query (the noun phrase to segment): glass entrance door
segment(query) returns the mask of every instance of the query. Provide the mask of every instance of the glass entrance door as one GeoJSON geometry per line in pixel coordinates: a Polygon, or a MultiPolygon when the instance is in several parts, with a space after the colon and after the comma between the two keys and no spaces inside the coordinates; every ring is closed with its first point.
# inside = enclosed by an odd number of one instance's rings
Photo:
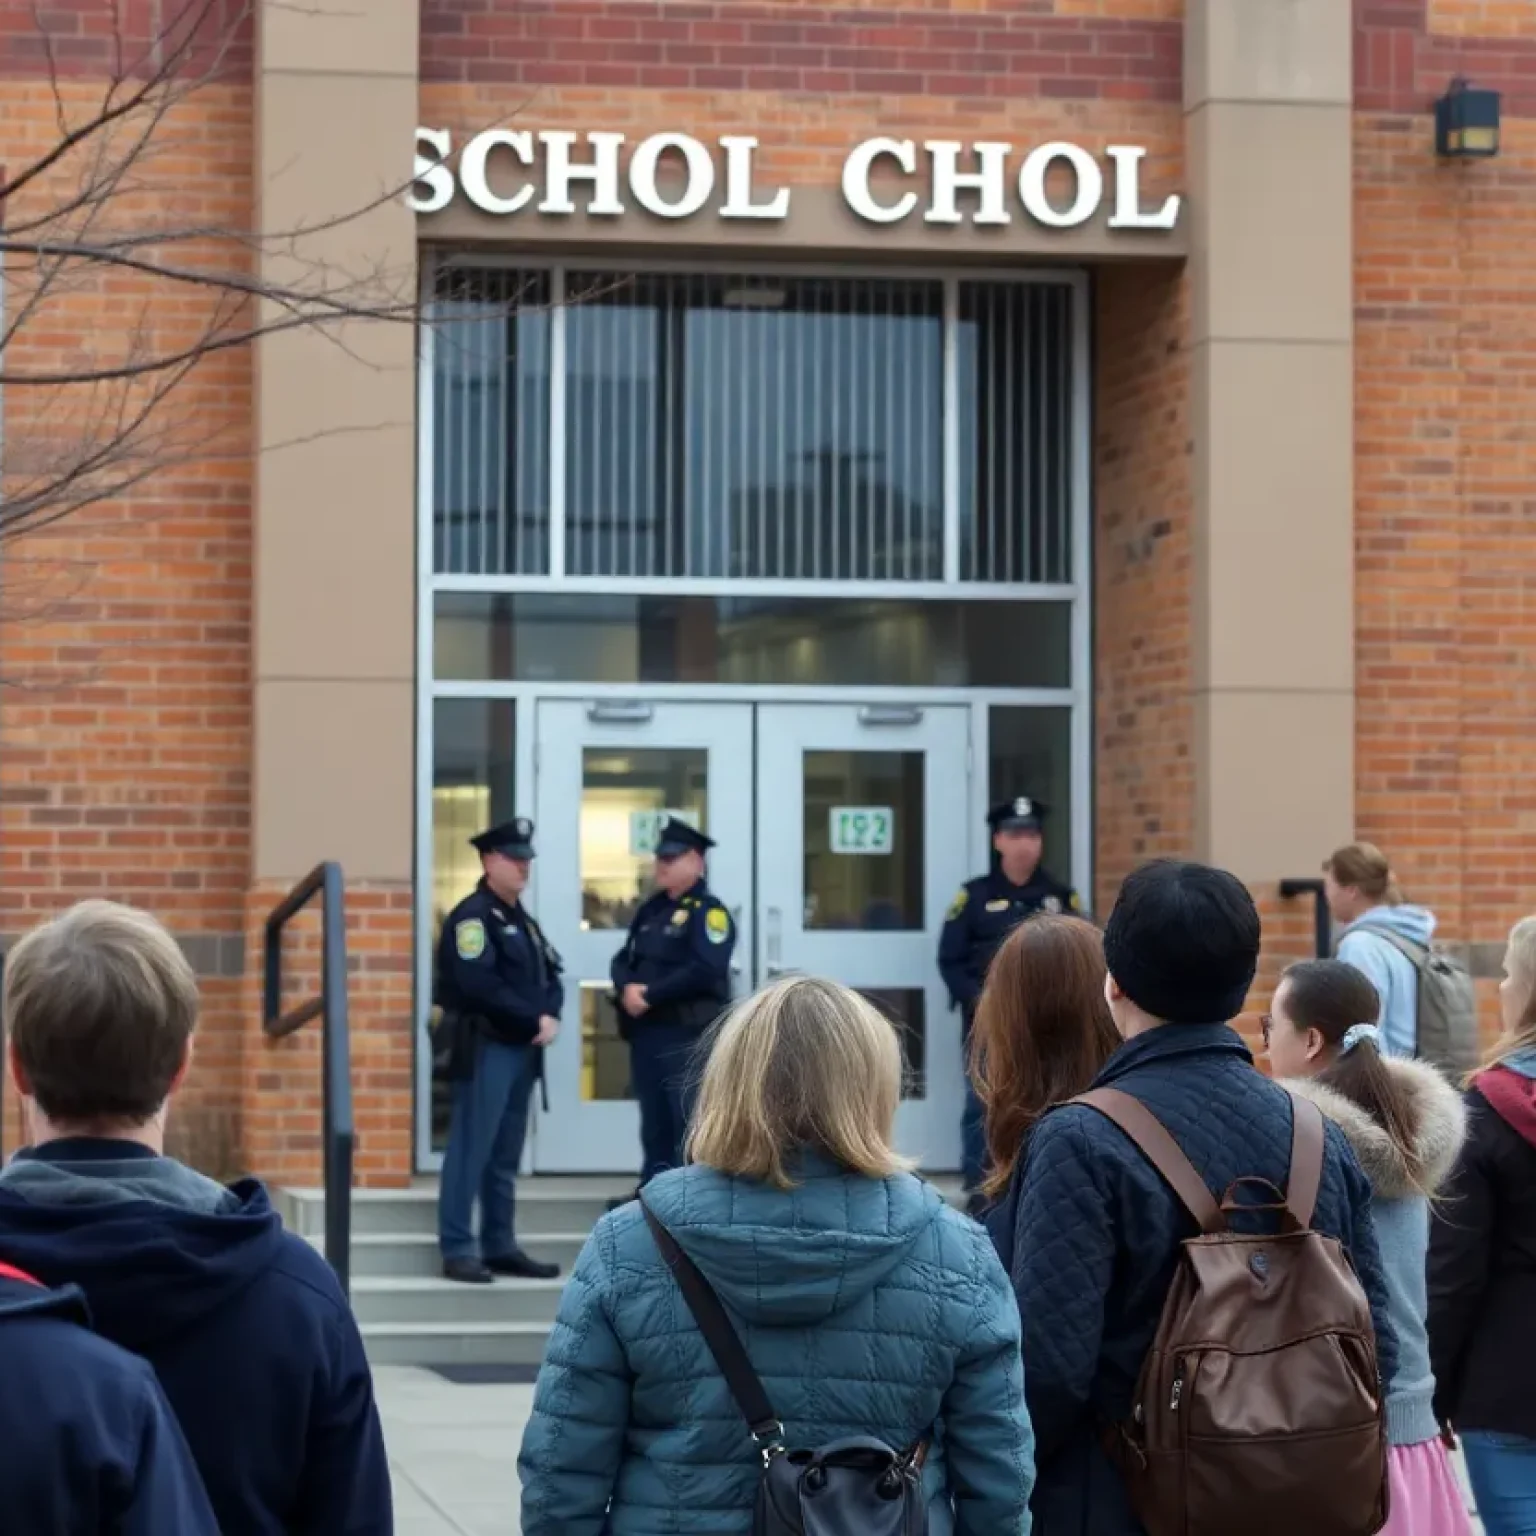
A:
{"type": "Polygon", "coordinates": [[[904,1036],[910,1074],[897,1126],[900,1148],[932,1171],[958,1168],[963,1085],[959,1015],[950,1012],[935,962],[939,933],[952,892],[967,873],[969,710],[962,706],[760,705],[758,725],[758,974],[765,980],[791,971],[818,974],[858,989],[892,1018],[904,1036]]]}
{"type": "Polygon", "coordinates": [[[609,968],[636,907],[650,889],[651,856],[658,824],[671,811],[718,839],[708,865],[711,886],[736,917],[735,988],[743,990],[752,951],[752,709],[751,705],[542,699],[537,705],[536,796],[539,851],[530,892],[531,907],[565,962],[566,1000],[562,1029],[545,1062],[550,1109],[536,1118],[533,1158],[539,1172],[611,1172],[639,1168],[638,1114],[630,1094],[628,1049],[620,1038],[609,994],[609,968]]]}

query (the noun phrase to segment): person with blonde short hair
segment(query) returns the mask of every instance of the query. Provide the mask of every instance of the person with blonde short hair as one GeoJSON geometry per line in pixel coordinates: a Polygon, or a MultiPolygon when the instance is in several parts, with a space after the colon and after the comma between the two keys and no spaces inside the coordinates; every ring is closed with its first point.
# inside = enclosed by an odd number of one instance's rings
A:
{"type": "Polygon", "coordinates": [[[24,1102],[30,1143],[0,1173],[0,1256],[48,1286],[79,1286],[99,1333],[150,1362],[178,1419],[222,1529],[278,1536],[373,1536],[393,1529],[390,1481],[367,1361],[355,1321],[331,1270],[307,1242],[285,1231],[261,1184],[251,1178],[228,1187],[165,1155],[166,1124],[191,1065],[200,996],[194,972],[175,940],[147,913],[95,899],[81,903],[22,937],[6,957],[3,1019],[12,1078],[24,1102]]]}
{"type": "MultiPolygon", "coordinates": [[[[813,1446],[869,1435],[896,1449],[924,1445],[923,1491],[956,1536],[1021,1536],[1028,1528],[1034,1450],[1023,1400],[1018,1315],[1008,1280],[984,1232],[915,1175],[893,1140],[905,1066],[893,1024],[860,995],[829,981],[792,976],[739,1003],[712,1031],[687,1143],[688,1164],[648,1183],[642,1198],[722,1300],[782,1420],[786,1445],[813,1446]]],[[[633,1201],[601,1220],[576,1263],[541,1370],[519,1461],[524,1536],[547,1536],[600,1524],[614,1535],[747,1532],[761,1457],[655,1243],[640,1205],[633,1201]]]]}

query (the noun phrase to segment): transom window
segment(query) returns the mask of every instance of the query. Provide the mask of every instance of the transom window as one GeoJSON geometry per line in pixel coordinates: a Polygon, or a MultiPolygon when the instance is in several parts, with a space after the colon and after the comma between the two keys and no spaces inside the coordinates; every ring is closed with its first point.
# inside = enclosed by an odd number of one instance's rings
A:
{"type": "Polygon", "coordinates": [[[1074,436],[1072,287],[1064,282],[451,267],[437,275],[432,327],[434,568],[449,575],[1052,584],[1073,581],[1071,444],[1074,436]]]}

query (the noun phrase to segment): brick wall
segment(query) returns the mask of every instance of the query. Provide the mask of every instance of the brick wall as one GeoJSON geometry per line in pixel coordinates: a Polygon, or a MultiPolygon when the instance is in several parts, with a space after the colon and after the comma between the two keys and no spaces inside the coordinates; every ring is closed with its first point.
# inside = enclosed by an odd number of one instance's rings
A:
{"type": "MultiPolygon", "coordinates": [[[[1485,975],[1496,972],[1508,926],[1536,906],[1536,795],[1530,784],[1536,749],[1536,447],[1528,425],[1536,411],[1536,324],[1528,298],[1536,278],[1536,47],[1527,6],[1436,0],[1431,4],[1367,4],[1357,8],[1356,258],[1357,796],[1359,833],[1380,843],[1395,861],[1410,895],[1435,907],[1445,937],[1472,945],[1474,963],[1485,975]],[[1440,164],[1433,155],[1429,105],[1458,70],[1504,90],[1505,133],[1500,158],[1481,164],[1440,164]]],[[[1494,982],[1481,983],[1492,1026],[1494,982]]]]}
{"type": "MultiPolygon", "coordinates": [[[[160,422],[179,440],[165,469],[127,492],[4,546],[0,598],[0,937],[13,935],[76,899],[107,895],[149,908],[179,935],[203,978],[205,1011],[196,1064],[176,1126],[180,1145],[211,1168],[239,1162],[240,985],[250,806],[250,363],[243,351],[209,357],[177,390],[160,422]],[[217,457],[183,461],[190,435],[214,445],[217,457]]],[[[6,373],[31,376],[143,358],[142,325],[161,354],[195,342],[207,323],[209,296],[120,270],[79,271],[22,325],[3,353],[6,373]]],[[[249,226],[250,95],[237,80],[209,84],[158,129],[154,154],[136,167],[134,194],[107,205],[105,220],[249,226]]],[[[101,105],[101,85],[89,79],[112,45],[91,29],[103,7],[60,8],[58,99],[37,65],[32,7],[0,6],[0,65],[4,71],[6,139],[0,157],[15,172],[58,142],[57,112],[75,124],[101,105]]],[[[125,397],[121,386],[31,389],[13,383],[4,391],[5,464],[13,471],[102,440],[97,428],[125,397]]],[[[79,157],[10,200],[7,222],[14,229],[79,186],[79,157]]],[[[13,320],[36,288],[24,265],[12,261],[6,307],[13,320]]],[[[14,1145],[18,1118],[7,1112],[5,1137],[14,1145]]]]}
{"type": "Polygon", "coordinates": [[[1185,854],[1194,840],[1194,775],[1192,715],[1190,385],[1188,282],[1181,268],[1107,267],[1095,276],[1095,563],[1096,911],[1107,913],[1120,882],[1133,866],[1152,856],[1185,854]]]}

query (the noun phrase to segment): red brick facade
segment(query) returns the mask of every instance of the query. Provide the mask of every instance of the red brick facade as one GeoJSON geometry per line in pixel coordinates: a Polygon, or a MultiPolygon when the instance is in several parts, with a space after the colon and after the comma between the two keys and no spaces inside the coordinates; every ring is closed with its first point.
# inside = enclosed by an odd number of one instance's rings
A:
{"type": "MultiPolygon", "coordinates": [[[[1524,0],[1355,0],[1357,829],[1390,849],[1411,892],[1437,907],[1446,937],[1473,944],[1485,972],[1513,918],[1536,907],[1536,670],[1536,317],[1536,45],[1524,0]],[[1429,103],[1458,72],[1504,91],[1504,153],[1488,165],[1438,165],[1431,151],[1429,103]]],[[[178,397],[221,431],[220,451],[6,548],[0,651],[0,935],[10,936],[74,898],[105,893],[149,906],[183,938],[204,976],[207,1013],[179,1133],[198,1160],[293,1180],[314,1178],[319,1075],[314,1032],[275,1046],[260,1035],[260,922],[279,891],[252,884],[252,377],[246,352],[209,358],[178,397]]],[[[875,131],[1147,143],[1147,198],[1183,184],[1182,0],[953,0],[945,5],[750,3],[422,0],[421,120],[462,133],[515,117],[542,126],[762,130],[761,174],[803,185],[832,185],[846,146],[875,131]]],[[[1195,830],[1189,278],[1174,265],[1106,266],[1095,275],[1096,898],[1100,909],[1139,857],[1189,848],[1195,830]]],[[[412,1171],[411,895],[402,885],[349,891],[356,1096],[364,1182],[399,1182],[412,1171]]],[[[167,129],[179,143],[155,164],[133,210],[241,227],[252,219],[252,37],[236,36],[218,82],[201,89],[167,129]]],[[[69,111],[84,111],[117,46],[102,4],[54,0],[42,14],[51,50],[26,0],[0,0],[0,76],[7,96],[7,159],[34,156],[56,133],[49,60],[69,111]]],[[[7,370],[61,365],[124,329],[150,287],[121,273],[81,290],[6,347],[7,370]]],[[[1307,949],[1308,919],[1265,891],[1270,966],[1307,949]]],[[[3,399],[6,451],[47,428],[41,393],[8,387],[3,399]]],[[[155,294],[163,334],[198,323],[193,299],[155,294]]],[[[122,0],[125,36],[148,38],[157,6],[122,0]]],[[[1325,849],[1299,849],[1296,874],[1309,873],[1325,849]]],[[[1276,742],[1275,772],[1307,742],[1276,742]]]]}

